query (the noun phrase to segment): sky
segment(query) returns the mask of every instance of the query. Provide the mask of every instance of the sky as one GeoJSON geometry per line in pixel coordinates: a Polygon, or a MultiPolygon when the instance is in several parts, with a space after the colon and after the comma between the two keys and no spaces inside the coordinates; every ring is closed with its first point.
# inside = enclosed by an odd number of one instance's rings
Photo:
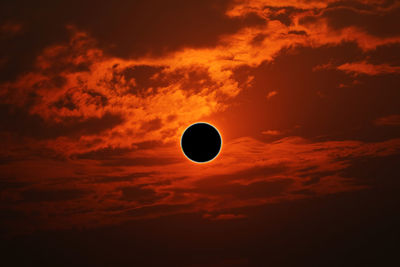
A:
{"type": "Polygon", "coordinates": [[[396,244],[400,239],[398,210],[400,183],[400,2],[387,0],[214,0],[192,1],[176,0],[100,1],[39,1],[7,0],[0,3],[0,235],[6,266],[367,266],[386,266],[398,260],[396,244]],[[223,141],[222,150],[216,159],[206,164],[196,164],[185,158],[180,147],[180,135],[191,124],[199,121],[211,123],[219,130],[223,141]]]}

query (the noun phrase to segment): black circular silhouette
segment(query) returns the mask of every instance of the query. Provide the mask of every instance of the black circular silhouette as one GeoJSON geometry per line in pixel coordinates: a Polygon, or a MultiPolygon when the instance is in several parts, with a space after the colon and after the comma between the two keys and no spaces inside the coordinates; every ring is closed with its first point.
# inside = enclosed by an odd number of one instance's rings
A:
{"type": "Polygon", "coordinates": [[[221,148],[222,140],[220,135],[217,129],[213,126],[207,123],[202,122],[193,124],[186,129],[182,135],[181,140],[181,146],[184,154],[191,160],[198,163],[204,163],[213,160],[219,153],[221,148]]]}

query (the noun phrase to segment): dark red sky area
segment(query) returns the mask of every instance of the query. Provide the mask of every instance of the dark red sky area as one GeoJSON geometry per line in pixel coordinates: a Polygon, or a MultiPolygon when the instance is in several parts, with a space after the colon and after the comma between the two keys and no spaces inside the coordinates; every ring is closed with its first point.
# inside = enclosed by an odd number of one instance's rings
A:
{"type": "Polygon", "coordinates": [[[0,2],[0,241],[4,266],[341,266],[398,266],[400,182],[400,2],[385,0],[330,1],[308,0],[104,1],[15,1],[0,2]],[[179,145],[182,132],[189,124],[204,120],[218,127],[223,139],[222,151],[216,159],[206,164],[196,164],[185,158],[179,145]]]}

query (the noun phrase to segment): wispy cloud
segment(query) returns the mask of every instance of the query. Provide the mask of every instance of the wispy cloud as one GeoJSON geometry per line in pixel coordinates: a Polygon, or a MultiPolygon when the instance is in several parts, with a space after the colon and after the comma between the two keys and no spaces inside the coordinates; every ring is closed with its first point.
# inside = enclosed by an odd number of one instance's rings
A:
{"type": "Polygon", "coordinates": [[[382,64],[376,65],[365,62],[367,61],[362,61],[360,62],[346,63],[341,65],[336,68],[339,69],[339,70],[358,75],[360,74],[371,75],[378,75],[394,73],[400,73],[400,66],[391,66],[387,64],[382,64]]]}

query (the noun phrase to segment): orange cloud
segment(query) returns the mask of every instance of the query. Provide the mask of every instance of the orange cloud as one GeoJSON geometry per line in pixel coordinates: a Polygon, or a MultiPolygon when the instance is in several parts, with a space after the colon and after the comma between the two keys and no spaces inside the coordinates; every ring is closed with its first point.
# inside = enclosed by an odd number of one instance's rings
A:
{"type": "Polygon", "coordinates": [[[341,65],[337,67],[338,69],[346,72],[358,75],[359,74],[374,75],[378,75],[392,73],[400,73],[400,67],[396,66],[391,66],[387,64],[381,64],[377,65],[371,64],[365,61],[364,61],[359,62],[347,63],[341,65]]]}
{"type": "Polygon", "coordinates": [[[267,135],[279,135],[282,133],[276,130],[266,130],[268,131],[263,131],[262,134],[267,135]]]}
{"type": "Polygon", "coordinates": [[[272,91],[267,94],[267,99],[269,99],[278,94],[278,92],[276,91],[272,91]]]}
{"type": "Polygon", "coordinates": [[[133,149],[105,150],[95,153],[78,155],[67,161],[32,159],[13,162],[0,166],[1,173],[26,177],[18,180],[20,186],[12,185],[17,181],[8,181],[8,190],[1,194],[9,206],[21,212],[38,212],[37,222],[41,227],[60,228],[73,225],[85,225],[94,227],[106,224],[113,224],[132,219],[151,218],[172,214],[191,212],[201,212],[207,218],[218,220],[244,218],[246,214],[233,213],[228,210],[317,196],[364,189],[368,187],[362,180],[346,175],[347,169],[352,166],[353,159],[373,156],[383,157],[395,154],[400,150],[400,140],[396,139],[384,142],[370,143],[347,141],[312,142],[297,137],[290,137],[271,143],[265,143],[249,138],[239,138],[226,143],[220,156],[208,165],[195,165],[179,154],[179,147],[169,146],[138,150],[133,149]]]}

